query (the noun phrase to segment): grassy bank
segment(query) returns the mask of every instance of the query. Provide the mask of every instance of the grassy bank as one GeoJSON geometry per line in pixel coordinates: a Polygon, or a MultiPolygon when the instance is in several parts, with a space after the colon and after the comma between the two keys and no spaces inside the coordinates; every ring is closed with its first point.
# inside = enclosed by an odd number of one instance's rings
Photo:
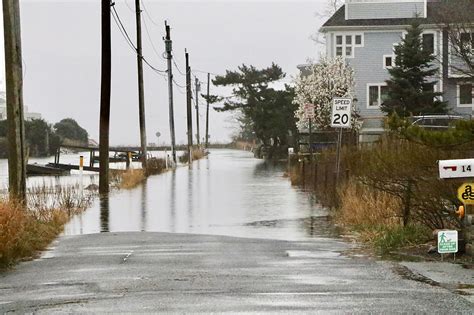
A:
{"type": "Polygon", "coordinates": [[[62,231],[65,223],[67,223],[71,216],[87,208],[90,204],[92,197],[89,193],[82,194],[75,185],[68,187],[57,188],[37,187],[28,190],[26,206],[2,197],[0,200],[0,270],[5,269],[22,260],[27,260],[36,257],[38,253],[46,248],[62,231]]]}
{"type": "MultiPolygon", "coordinates": [[[[192,161],[198,160],[203,158],[208,155],[207,154],[206,149],[196,147],[192,149],[191,152],[192,161]]],[[[181,163],[188,163],[189,161],[189,156],[188,152],[186,152],[178,158],[181,163]]]]}
{"type": "Polygon", "coordinates": [[[131,189],[136,187],[145,181],[148,176],[160,174],[167,170],[166,165],[165,159],[152,157],[148,159],[147,164],[147,170],[139,169],[135,169],[131,168],[125,171],[111,171],[110,178],[111,185],[116,188],[121,189],[131,189]]]}
{"type": "Polygon", "coordinates": [[[370,245],[380,254],[386,254],[396,249],[406,246],[411,246],[429,241],[431,236],[431,230],[418,222],[407,225],[403,225],[399,210],[401,206],[400,201],[392,197],[390,194],[372,189],[356,181],[352,180],[343,184],[338,191],[338,196],[340,200],[340,205],[333,210],[333,214],[335,222],[349,230],[355,233],[359,240],[370,245]]]}
{"type": "Polygon", "coordinates": [[[404,246],[426,243],[432,238],[432,231],[438,229],[460,229],[461,221],[453,214],[459,205],[455,194],[460,181],[441,181],[438,177],[437,161],[442,159],[465,158],[472,154],[472,150],[459,147],[446,150],[438,147],[434,148],[388,135],[376,144],[346,147],[342,149],[341,169],[338,182],[335,178],[335,151],[327,150],[306,161],[293,161],[289,171],[289,176],[293,184],[302,186],[314,192],[322,205],[330,208],[335,222],[357,235],[360,240],[369,244],[376,250],[383,254],[404,246]]]}

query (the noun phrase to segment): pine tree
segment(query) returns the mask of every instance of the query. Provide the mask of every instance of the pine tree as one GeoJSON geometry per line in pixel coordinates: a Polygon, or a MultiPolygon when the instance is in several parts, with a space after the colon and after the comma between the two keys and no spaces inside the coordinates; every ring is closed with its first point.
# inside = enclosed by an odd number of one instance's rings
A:
{"type": "Polygon", "coordinates": [[[434,64],[435,57],[430,51],[423,49],[422,32],[419,21],[417,19],[407,30],[406,36],[399,45],[395,47],[395,66],[388,70],[391,77],[387,82],[387,95],[381,107],[381,110],[389,114],[396,113],[401,117],[406,117],[410,115],[435,114],[448,113],[447,104],[438,99],[443,93],[434,92],[434,85],[438,82],[433,78],[438,74],[438,69],[434,64]]]}

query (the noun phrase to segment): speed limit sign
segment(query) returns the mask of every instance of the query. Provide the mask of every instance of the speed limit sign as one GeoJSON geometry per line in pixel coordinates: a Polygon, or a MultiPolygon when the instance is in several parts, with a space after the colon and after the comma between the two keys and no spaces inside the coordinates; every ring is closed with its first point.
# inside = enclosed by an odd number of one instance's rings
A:
{"type": "Polygon", "coordinates": [[[331,127],[342,128],[351,128],[351,115],[352,99],[348,98],[334,98],[333,100],[331,120],[331,127]]]}

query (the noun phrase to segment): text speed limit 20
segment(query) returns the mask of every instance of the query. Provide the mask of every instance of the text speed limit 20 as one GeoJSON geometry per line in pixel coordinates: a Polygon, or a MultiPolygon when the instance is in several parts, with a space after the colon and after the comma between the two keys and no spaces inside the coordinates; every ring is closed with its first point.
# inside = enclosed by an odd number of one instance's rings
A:
{"type": "Polygon", "coordinates": [[[351,115],[352,99],[348,98],[334,98],[333,101],[332,108],[331,123],[331,127],[340,128],[351,128],[351,115]]]}

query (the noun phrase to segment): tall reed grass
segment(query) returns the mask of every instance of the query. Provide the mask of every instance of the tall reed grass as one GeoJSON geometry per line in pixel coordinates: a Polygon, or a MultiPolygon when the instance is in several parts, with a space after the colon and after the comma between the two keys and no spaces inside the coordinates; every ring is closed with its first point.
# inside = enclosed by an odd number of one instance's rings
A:
{"type": "MultiPolygon", "coordinates": [[[[191,152],[192,159],[193,161],[198,160],[204,158],[207,154],[206,150],[201,148],[193,148],[191,152]]],[[[182,163],[188,163],[189,161],[189,157],[187,152],[186,152],[181,156],[179,157],[179,161],[182,163]]]]}
{"type": "Polygon", "coordinates": [[[130,169],[125,172],[122,173],[119,187],[122,189],[131,189],[137,186],[142,183],[145,179],[145,172],[141,169],[130,169]]]}
{"type": "Polygon", "coordinates": [[[26,204],[21,203],[10,200],[5,196],[0,197],[0,269],[6,268],[18,261],[35,257],[39,251],[43,250],[62,232],[64,225],[71,216],[87,208],[90,204],[94,194],[90,192],[84,192],[77,186],[58,187],[36,186],[28,190],[26,204]]]}

